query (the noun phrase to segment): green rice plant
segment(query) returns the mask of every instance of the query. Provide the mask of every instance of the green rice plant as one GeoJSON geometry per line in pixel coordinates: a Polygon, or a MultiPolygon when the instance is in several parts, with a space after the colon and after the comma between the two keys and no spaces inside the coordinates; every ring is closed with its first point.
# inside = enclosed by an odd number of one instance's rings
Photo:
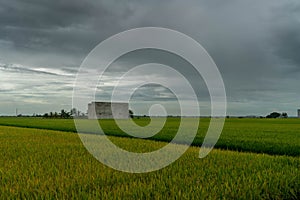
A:
{"type": "MultiPolygon", "coordinates": [[[[55,131],[9,127],[0,126],[0,199],[297,199],[300,194],[300,173],[299,169],[300,163],[300,157],[278,156],[272,156],[264,154],[242,153],[230,151],[214,150],[206,157],[202,159],[198,158],[199,147],[192,147],[179,159],[172,164],[158,171],[141,174],[131,174],[114,170],[102,164],[89,154],[82,144],[77,134],[55,131]]],[[[137,139],[114,137],[108,137],[115,143],[131,151],[142,152],[149,151],[165,146],[164,142],[137,139]]]]}
{"type": "MultiPolygon", "coordinates": [[[[224,149],[247,152],[266,153],[272,155],[281,155],[300,156],[300,119],[236,119],[232,118],[226,120],[224,128],[220,138],[215,148],[224,149]]],[[[32,118],[18,118],[12,117],[10,118],[0,118],[0,125],[14,126],[43,129],[76,132],[76,128],[72,119],[54,119],[32,118]]],[[[180,118],[168,118],[164,127],[159,133],[148,139],[159,141],[164,141],[168,142],[172,140],[176,134],[180,122],[180,118]]],[[[107,119],[109,120],[98,120],[106,135],[125,137],[131,137],[131,136],[123,132],[116,124],[114,120],[107,119]]],[[[197,135],[193,143],[194,146],[201,146],[211,119],[201,117],[197,135]]],[[[93,120],[86,120],[82,119],[86,124],[86,133],[97,133],[97,130],[92,129],[90,124],[94,122],[93,120]]],[[[137,124],[144,126],[149,123],[149,118],[134,119],[137,124]]],[[[186,126],[188,130],[188,123],[198,123],[199,119],[191,118],[186,126]]],[[[178,143],[185,143],[184,137],[181,141],[175,141],[178,143]]],[[[154,120],[161,120],[156,118],[154,120]]]]}

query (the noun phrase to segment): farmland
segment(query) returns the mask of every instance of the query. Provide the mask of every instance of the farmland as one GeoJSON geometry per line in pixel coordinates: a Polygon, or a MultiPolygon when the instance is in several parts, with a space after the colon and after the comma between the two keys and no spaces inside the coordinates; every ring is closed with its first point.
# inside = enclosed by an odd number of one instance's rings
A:
{"type": "MultiPolygon", "coordinates": [[[[0,199],[30,199],[34,198],[51,199],[164,199],[220,199],[297,199],[300,194],[300,173],[299,169],[300,161],[299,156],[273,155],[240,152],[215,149],[204,159],[198,159],[199,147],[192,147],[179,159],[169,166],[158,171],[142,174],[133,174],[116,171],[100,163],[89,154],[82,144],[77,134],[66,132],[16,127],[0,126],[0,199]]],[[[266,137],[268,131],[276,131],[272,134],[284,134],[279,138],[273,137],[273,141],[269,138],[271,144],[277,145],[280,139],[283,144],[292,138],[284,140],[284,136],[299,138],[299,125],[296,120],[282,121],[258,121],[256,125],[254,120],[228,122],[225,128],[225,135],[234,130],[241,130],[232,135],[230,142],[245,130],[255,125],[254,129],[249,130],[248,134],[256,130],[261,134],[266,133],[261,138],[266,137]]],[[[129,150],[138,152],[140,148],[156,149],[164,146],[165,142],[109,136],[111,140],[129,150]]],[[[68,120],[46,120],[40,119],[36,121],[30,118],[31,126],[37,126],[41,128],[54,127],[72,131],[72,123],[68,120]]],[[[27,119],[9,119],[16,124],[25,123],[27,119]]],[[[290,141],[296,149],[297,145],[294,139],[290,141]]]]}
{"type": "MultiPolygon", "coordinates": [[[[215,147],[221,149],[245,152],[264,153],[272,155],[279,155],[300,156],[300,119],[226,119],[226,122],[223,131],[219,140],[215,147]]],[[[34,128],[72,132],[76,132],[76,128],[72,119],[53,119],[31,118],[12,118],[0,118],[0,125],[34,128]]],[[[148,139],[159,141],[164,141],[168,142],[172,140],[180,122],[179,118],[169,118],[164,127],[158,134],[148,139]]],[[[120,130],[113,120],[101,120],[100,123],[106,134],[113,136],[129,137],[130,136],[120,130]]],[[[193,146],[201,146],[209,124],[209,119],[205,118],[200,120],[200,124],[193,146]]],[[[149,123],[149,119],[142,118],[140,119],[135,119],[136,123],[143,126],[149,123]]],[[[86,132],[89,133],[94,133],[97,131],[90,128],[89,123],[93,123],[90,120],[84,120],[87,125],[86,132]]],[[[189,119],[191,123],[195,123],[195,119],[189,119]]],[[[184,143],[184,141],[176,141],[179,143],[184,143]]]]}

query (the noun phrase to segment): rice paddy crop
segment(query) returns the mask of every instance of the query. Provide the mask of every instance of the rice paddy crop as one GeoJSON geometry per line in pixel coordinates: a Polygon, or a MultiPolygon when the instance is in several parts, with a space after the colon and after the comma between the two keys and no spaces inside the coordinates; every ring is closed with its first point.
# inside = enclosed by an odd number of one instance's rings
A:
{"type": "MultiPolygon", "coordinates": [[[[300,156],[300,119],[226,119],[226,122],[220,138],[215,148],[224,149],[247,152],[266,153],[272,155],[281,155],[300,156]]],[[[53,119],[31,118],[0,118],[0,125],[4,125],[34,128],[72,132],[76,132],[76,128],[72,119],[53,119]]],[[[172,140],[176,133],[180,120],[179,118],[168,118],[164,127],[158,134],[148,139],[159,141],[164,141],[168,142],[172,140]]],[[[130,137],[129,135],[120,130],[113,120],[100,120],[99,122],[107,135],[115,136],[130,137]]],[[[200,124],[197,135],[193,143],[194,146],[201,146],[207,130],[210,120],[206,118],[200,120],[200,124]]],[[[140,125],[146,125],[149,123],[149,119],[145,118],[135,119],[135,122],[140,125]]],[[[87,125],[86,132],[91,133],[96,132],[96,130],[90,129],[89,123],[92,123],[91,120],[84,120],[87,125]]],[[[189,119],[190,123],[194,123],[196,119],[189,119]]],[[[184,143],[184,139],[183,141],[176,141],[179,143],[184,143]]],[[[153,119],[157,121],[161,119],[153,119]]]]}
{"type": "MultiPolygon", "coordinates": [[[[72,134],[65,132],[0,126],[0,199],[176,199],[297,199],[300,195],[300,173],[299,169],[300,163],[299,157],[260,154],[218,150],[214,150],[204,159],[198,159],[199,147],[192,147],[179,159],[169,166],[158,171],[142,174],[133,174],[116,171],[102,164],[89,154],[82,144],[77,134],[72,134]]],[[[165,146],[164,142],[111,136],[110,139],[117,144],[122,144],[122,147],[132,151],[140,151],[140,149],[155,149],[165,146]]],[[[231,126],[227,126],[227,131],[238,130],[238,126],[245,126],[246,122],[242,123],[232,122],[231,126]],[[237,123],[237,127],[232,124],[237,123]]],[[[267,131],[275,125],[271,125],[260,131],[267,131]]],[[[62,128],[63,121],[59,121],[62,128]]]]}

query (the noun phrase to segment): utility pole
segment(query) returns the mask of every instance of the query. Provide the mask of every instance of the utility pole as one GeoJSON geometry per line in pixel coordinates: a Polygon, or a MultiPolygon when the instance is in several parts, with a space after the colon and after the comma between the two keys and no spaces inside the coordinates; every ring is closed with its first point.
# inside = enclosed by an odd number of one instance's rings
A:
{"type": "Polygon", "coordinates": [[[16,108],[16,116],[18,116],[18,108],[16,108]]]}

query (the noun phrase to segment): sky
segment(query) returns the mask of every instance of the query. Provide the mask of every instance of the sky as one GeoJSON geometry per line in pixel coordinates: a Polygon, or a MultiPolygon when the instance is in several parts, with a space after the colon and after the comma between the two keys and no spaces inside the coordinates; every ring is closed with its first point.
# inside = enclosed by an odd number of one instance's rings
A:
{"type": "MultiPolygon", "coordinates": [[[[216,64],[223,78],[226,90],[228,107],[227,115],[266,115],[273,111],[286,112],[291,116],[296,116],[296,111],[300,106],[300,0],[294,0],[189,0],[185,1],[177,0],[164,1],[128,0],[121,1],[109,0],[104,1],[86,0],[0,0],[0,115],[14,115],[17,107],[19,113],[26,114],[41,113],[72,109],[72,94],[75,78],[80,65],[92,49],[107,38],[120,32],[135,28],[146,27],[162,27],[172,29],[186,34],[201,44],[208,52],[216,64]]],[[[146,114],[149,103],[165,102],[174,103],[174,95],[166,88],[156,85],[147,85],[140,88],[132,95],[134,112],[138,114],[146,114]]],[[[152,59],[168,64],[181,63],[182,72],[187,68],[187,64],[181,62],[179,58],[171,58],[168,53],[146,50],[127,55],[115,61],[115,69],[124,70],[127,65],[148,61],[152,59]]],[[[203,81],[188,72],[189,80],[200,83],[197,92],[204,116],[208,114],[210,105],[207,90],[203,81]]],[[[106,75],[103,84],[98,87],[97,100],[107,100],[117,74],[111,72],[106,75]]],[[[175,87],[180,87],[175,78],[166,73],[159,73],[154,76],[160,76],[173,81],[175,87]]],[[[168,108],[171,114],[177,114],[176,102],[168,108]]],[[[131,81],[143,79],[143,74],[133,74],[131,81]]],[[[125,92],[131,84],[124,84],[123,88],[125,92]]]]}

